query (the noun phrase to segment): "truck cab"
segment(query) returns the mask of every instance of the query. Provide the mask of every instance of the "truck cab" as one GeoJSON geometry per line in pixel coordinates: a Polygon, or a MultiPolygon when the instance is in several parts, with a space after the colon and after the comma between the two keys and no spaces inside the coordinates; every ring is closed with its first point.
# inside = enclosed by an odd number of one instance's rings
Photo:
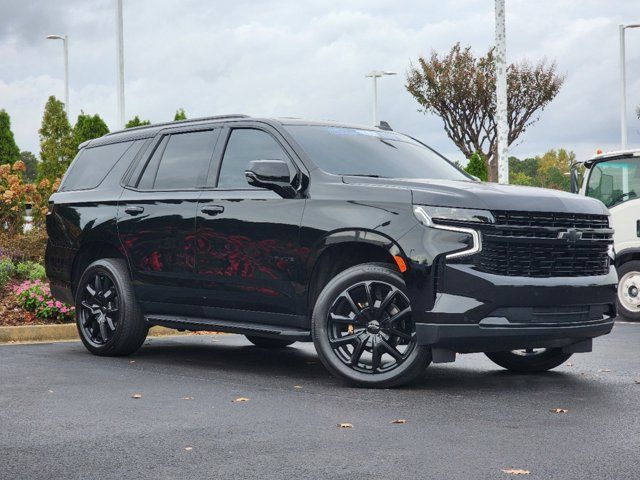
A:
{"type": "Polygon", "coordinates": [[[618,309],[620,314],[628,320],[640,321],[640,149],[601,153],[583,162],[585,169],[584,178],[578,192],[582,195],[598,199],[610,210],[612,226],[614,230],[614,247],[616,254],[615,265],[619,276],[618,295],[618,309]]]}

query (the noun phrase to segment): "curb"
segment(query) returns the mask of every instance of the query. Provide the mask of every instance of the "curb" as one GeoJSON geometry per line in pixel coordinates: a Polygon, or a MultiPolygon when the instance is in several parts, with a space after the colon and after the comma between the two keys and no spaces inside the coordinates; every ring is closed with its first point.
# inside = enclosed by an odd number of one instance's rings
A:
{"type": "MultiPolygon", "coordinates": [[[[12,326],[8,326],[0,327],[0,344],[5,343],[49,342],[58,341],[74,341],[79,340],[77,328],[75,323],[68,323],[66,324],[44,325],[12,326]]],[[[176,330],[164,327],[154,326],[149,331],[149,336],[152,337],[172,335],[180,335],[181,333],[176,330]]]]}

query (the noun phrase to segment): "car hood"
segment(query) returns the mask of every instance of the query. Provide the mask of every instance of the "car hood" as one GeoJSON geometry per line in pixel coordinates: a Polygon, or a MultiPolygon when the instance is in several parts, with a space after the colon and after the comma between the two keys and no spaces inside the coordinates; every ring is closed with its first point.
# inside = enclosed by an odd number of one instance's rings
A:
{"type": "Polygon", "coordinates": [[[413,204],[494,210],[528,211],[549,212],[563,212],[587,214],[608,214],[606,207],[598,200],[561,191],[541,188],[509,185],[471,181],[373,178],[353,177],[343,177],[344,182],[350,184],[365,184],[373,186],[404,188],[412,190],[413,204]]]}

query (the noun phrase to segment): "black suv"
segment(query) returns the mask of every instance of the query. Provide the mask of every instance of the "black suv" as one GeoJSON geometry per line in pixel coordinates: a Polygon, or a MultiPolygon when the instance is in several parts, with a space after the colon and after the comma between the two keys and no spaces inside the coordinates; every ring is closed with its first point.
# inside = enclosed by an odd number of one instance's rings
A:
{"type": "Polygon", "coordinates": [[[84,143],[58,190],[50,199],[46,267],[54,296],[76,306],[78,332],[87,349],[98,355],[127,355],[141,347],[152,324],[183,330],[208,330],[241,333],[260,348],[281,348],[297,341],[313,341],[323,364],[334,374],[356,385],[388,388],[416,378],[430,362],[453,362],[457,353],[483,352],[498,365],[513,371],[544,371],[558,366],[574,352],[590,352],[593,338],[610,332],[614,321],[617,276],[612,265],[612,232],[606,208],[597,200],[556,191],[482,183],[467,175],[432,149],[414,139],[386,129],[288,119],[262,119],[233,115],[127,129],[84,143]]]}

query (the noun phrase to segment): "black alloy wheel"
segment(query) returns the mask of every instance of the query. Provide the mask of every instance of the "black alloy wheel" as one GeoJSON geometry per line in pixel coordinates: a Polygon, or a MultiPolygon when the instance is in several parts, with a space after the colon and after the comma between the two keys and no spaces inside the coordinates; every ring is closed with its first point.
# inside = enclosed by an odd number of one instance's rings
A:
{"type": "Polygon", "coordinates": [[[129,275],[127,264],[123,259],[115,258],[98,259],[88,266],[80,278],[75,293],[76,321],[81,340],[87,349],[94,354],[104,356],[128,355],[138,350],[146,338],[149,328],[137,303],[129,275]]]}
{"type": "Polygon", "coordinates": [[[114,337],[119,321],[119,293],[114,281],[105,271],[97,271],[86,283],[81,294],[80,308],[78,312],[80,325],[87,341],[98,348],[106,344],[114,337]]]}
{"type": "Polygon", "coordinates": [[[356,386],[379,388],[395,387],[409,382],[419,376],[431,361],[431,348],[417,344],[416,326],[412,318],[410,300],[406,297],[404,279],[392,264],[367,263],[348,268],[329,281],[316,300],[312,318],[312,335],[315,347],[322,362],[332,374],[356,386]]]}
{"type": "Polygon", "coordinates": [[[396,368],[406,360],[416,345],[415,328],[411,319],[411,310],[409,301],[405,294],[393,285],[380,281],[364,281],[351,286],[340,293],[329,310],[328,319],[329,342],[335,354],[344,364],[357,371],[370,374],[387,372],[396,368]]]}
{"type": "Polygon", "coordinates": [[[570,353],[564,353],[561,348],[530,348],[510,351],[494,352],[486,352],[485,355],[496,364],[510,371],[522,373],[530,373],[543,372],[557,367],[569,359],[573,355],[570,353]]]}

